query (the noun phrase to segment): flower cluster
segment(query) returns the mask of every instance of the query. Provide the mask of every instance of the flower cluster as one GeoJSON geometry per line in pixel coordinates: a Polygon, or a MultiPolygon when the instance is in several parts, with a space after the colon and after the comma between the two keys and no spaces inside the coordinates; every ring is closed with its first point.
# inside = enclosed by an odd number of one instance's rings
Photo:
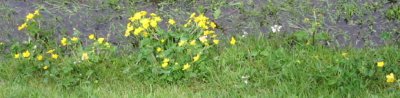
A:
{"type": "Polygon", "coordinates": [[[19,32],[20,31],[28,27],[28,22],[32,21],[34,18],[40,15],[40,11],[39,10],[35,10],[34,13],[30,13],[27,15],[24,23],[18,27],[19,32]]]}
{"type": "MultiPolygon", "coordinates": [[[[158,25],[163,22],[162,18],[156,14],[153,13],[149,14],[145,11],[142,11],[135,13],[129,18],[124,35],[126,37],[134,37],[134,39],[139,40],[139,46],[140,50],[139,54],[141,54],[143,61],[154,61],[147,57],[155,57],[158,62],[153,65],[159,66],[161,70],[172,72],[171,74],[179,73],[184,72],[194,72],[190,70],[199,70],[196,66],[200,66],[207,56],[208,51],[221,43],[215,30],[217,26],[216,24],[203,14],[192,13],[185,24],[181,25],[171,17],[165,22],[168,28],[167,30],[161,29],[158,25]]],[[[232,37],[233,38],[231,44],[236,44],[236,40],[232,37]]],[[[182,74],[178,74],[179,76],[183,76],[182,74]]]]}
{"type": "Polygon", "coordinates": [[[153,13],[150,14],[150,17],[147,17],[147,13],[146,11],[142,11],[137,13],[136,13],[131,17],[129,18],[130,22],[128,22],[126,31],[124,36],[127,37],[131,35],[132,34],[136,36],[138,36],[140,35],[144,37],[149,37],[150,34],[148,33],[150,29],[153,29],[158,27],[159,22],[163,21],[162,20],[157,14],[153,13]]]}

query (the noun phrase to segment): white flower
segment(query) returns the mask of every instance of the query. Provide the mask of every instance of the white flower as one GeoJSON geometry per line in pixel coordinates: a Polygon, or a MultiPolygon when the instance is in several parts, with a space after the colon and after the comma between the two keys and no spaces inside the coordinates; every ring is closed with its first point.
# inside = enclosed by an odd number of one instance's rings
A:
{"type": "Polygon", "coordinates": [[[273,33],[280,32],[280,29],[283,27],[279,25],[275,25],[271,27],[273,33]]]}
{"type": "Polygon", "coordinates": [[[202,42],[206,42],[207,40],[207,36],[202,36],[198,38],[200,39],[199,40],[202,42]]]}
{"type": "Polygon", "coordinates": [[[242,37],[245,37],[249,34],[247,32],[243,30],[243,34],[242,37]]]}
{"type": "Polygon", "coordinates": [[[247,84],[250,82],[248,80],[250,76],[246,75],[247,76],[243,76],[241,77],[244,83],[247,84]]]}

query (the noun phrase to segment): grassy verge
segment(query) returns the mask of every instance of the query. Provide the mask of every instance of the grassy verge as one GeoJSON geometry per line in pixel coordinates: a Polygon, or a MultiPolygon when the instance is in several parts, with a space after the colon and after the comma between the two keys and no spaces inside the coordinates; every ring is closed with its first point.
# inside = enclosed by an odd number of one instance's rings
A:
{"type": "MultiPolygon", "coordinates": [[[[229,46],[217,49],[211,54],[212,60],[206,63],[209,69],[206,77],[196,78],[192,78],[170,82],[159,79],[150,79],[129,73],[124,73],[124,69],[128,66],[145,66],[143,65],[133,65],[129,62],[135,59],[138,54],[132,53],[123,54],[126,56],[110,57],[115,58],[91,67],[112,65],[106,69],[96,70],[97,81],[83,82],[73,86],[63,86],[62,83],[55,81],[46,82],[44,77],[38,76],[29,76],[18,73],[13,59],[5,59],[0,65],[1,70],[0,80],[0,96],[5,98],[10,97],[115,97],[213,97],[217,96],[224,97],[249,97],[253,96],[264,97],[313,97],[371,97],[375,96],[388,97],[398,96],[398,89],[399,87],[397,83],[387,83],[385,76],[392,72],[397,75],[400,56],[398,46],[385,46],[377,48],[364,48],[360,49],[348,48],[344,48],[336,49],[319,46],[301,45],[289,45],[277,40],[261,38],[252,37],[238,39],[238,44],[234,46],[229,46]],[[384,67],[377,67],[376,62],[385,61],[384,67]]],[[[65,59],[66,62],[74,60],[65,59]]]]}

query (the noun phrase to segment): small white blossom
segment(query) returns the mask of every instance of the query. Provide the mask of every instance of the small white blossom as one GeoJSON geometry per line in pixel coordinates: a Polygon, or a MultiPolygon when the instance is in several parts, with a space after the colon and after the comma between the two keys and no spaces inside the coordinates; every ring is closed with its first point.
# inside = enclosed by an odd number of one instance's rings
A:
{"type": "Polygon", "coordinates": [[[245,37],[249,34],[247,32],[243,30],[243,34],[242,37],[245,37]]]}
{"type": "Polygon", "coordinates": [[[246,76],[248,75],[244,76],[241,77],[244,83],[247,84],[250,82],[248,80],[250,76],[246,76]]]}
{"type": "Polygon", "coordinates": [[[283,27],[279,25],[275,25],[271,27],[273,33],[280,32],[280,29],[283,27]]]}

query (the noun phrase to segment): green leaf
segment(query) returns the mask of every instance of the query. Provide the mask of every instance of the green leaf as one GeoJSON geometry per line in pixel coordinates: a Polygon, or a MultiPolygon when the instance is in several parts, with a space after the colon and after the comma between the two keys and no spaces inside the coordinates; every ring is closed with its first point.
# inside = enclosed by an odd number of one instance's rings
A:
{"type": "Polygon", "coordinates": [[[218,19],[220,17],[221,13],[221,10],[222,9],[219,8],[215,9],[215,10],[213,15],[215,19],[218,19]]]}
{"type": "Polygon", "coordinates": [[[383,32],[380,37],[385,40],[388,40],[392,38],[392,37],[390,33],[391,32],[383,32]]]}

